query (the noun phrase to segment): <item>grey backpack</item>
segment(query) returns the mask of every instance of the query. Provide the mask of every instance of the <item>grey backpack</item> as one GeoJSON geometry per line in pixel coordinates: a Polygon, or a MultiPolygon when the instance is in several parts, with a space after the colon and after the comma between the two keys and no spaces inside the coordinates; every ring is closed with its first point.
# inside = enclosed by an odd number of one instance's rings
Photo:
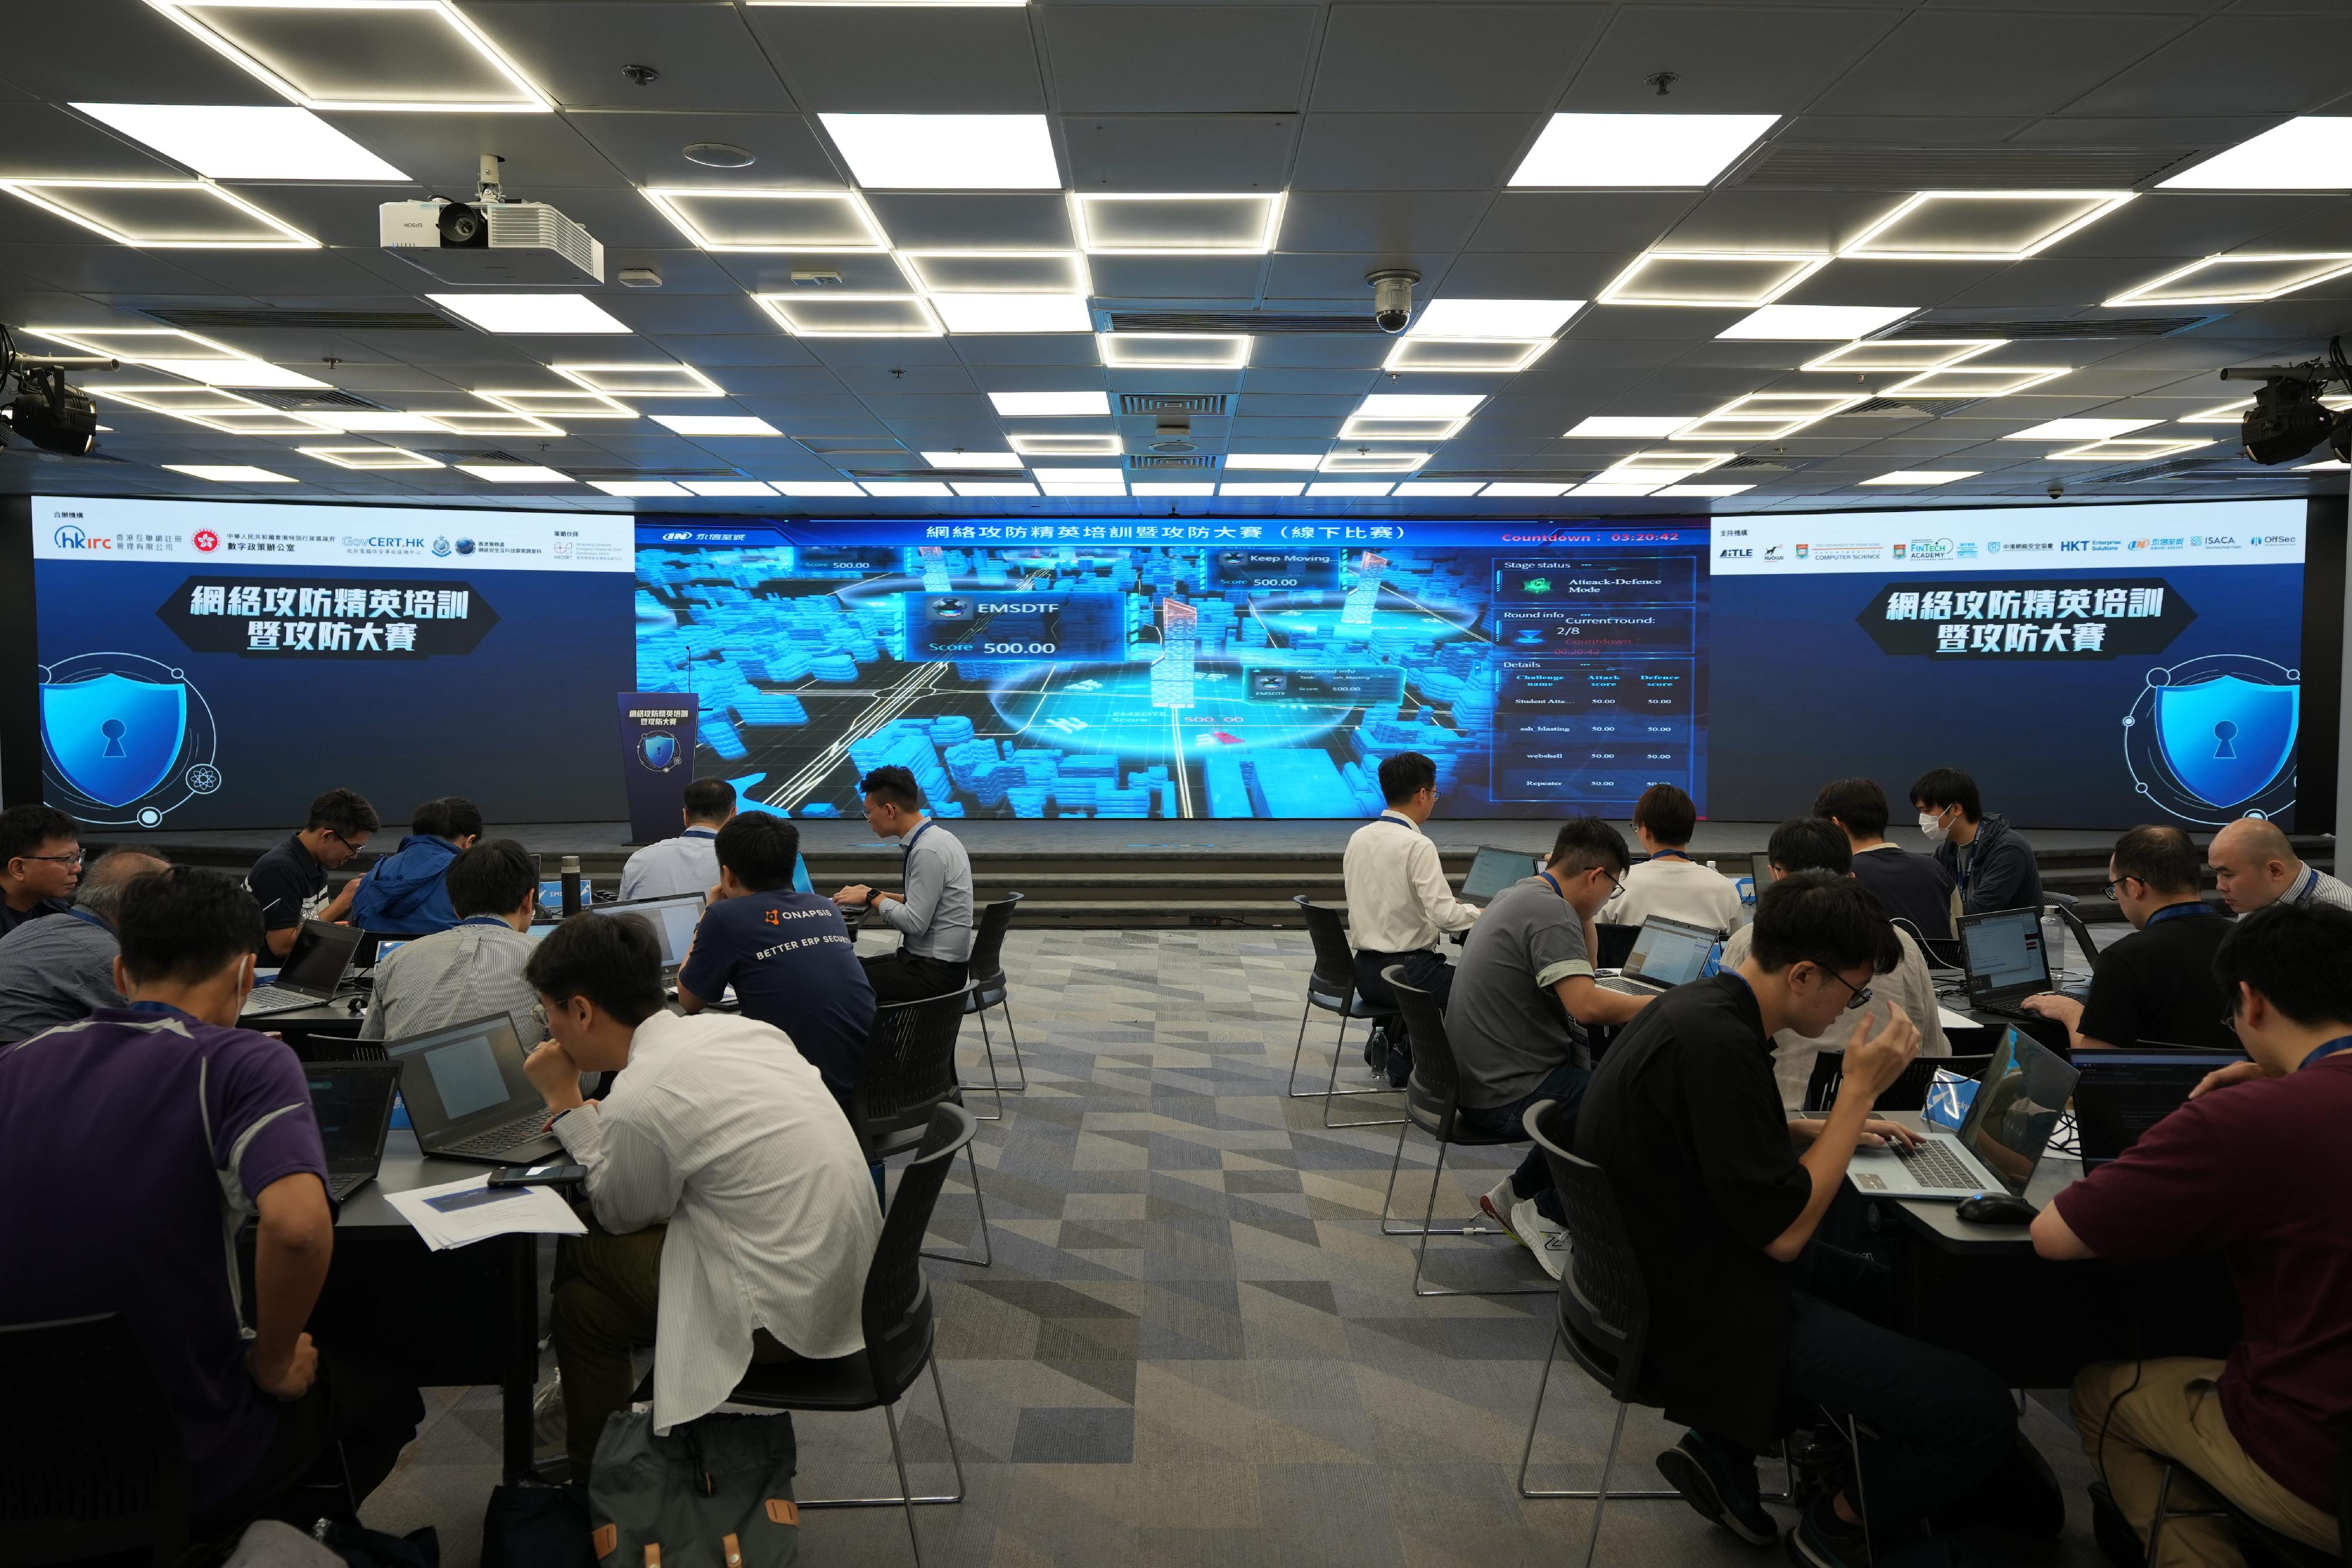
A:
{"type": "Polygon", "coordinates": [[[799,1555],[799,1511],[792,1494],[797,1451],[790,1415],[712,1414],[656,1437],[650,1413],[618,1412],[608,1420],[593,1457],[589,1489],[593,1542],[599,1568],[795,1568],[799,1555]]]}

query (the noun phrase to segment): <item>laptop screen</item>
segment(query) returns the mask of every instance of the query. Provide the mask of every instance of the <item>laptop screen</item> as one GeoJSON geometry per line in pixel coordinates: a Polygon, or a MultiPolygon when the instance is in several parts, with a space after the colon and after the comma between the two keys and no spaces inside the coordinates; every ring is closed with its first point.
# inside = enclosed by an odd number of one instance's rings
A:
{"type": "Polygon", "coordinates": [[[2092,1051],[2079,1058],[2080,1081],[2075,1089],[2075,1112],[2083,1158],[2086,1166],[2117,1158],[2152,1127],[2185,1103],[2191,1090],[2205,1075],[2245,1059],[2232,1054],[2200,1051],[2132,1052],[2092,1051]]]}
{"type": "Polygon", "coordinates": [[[2078,1071],[2014,1027],[2008,1029],[1988,1065],[1957,1136],[2014,1195],[2022,1193],[2075,1087],[2078,1071]]]}
{"type": "Polygon", "coordinates": [[[421,1139],[492,1111],[516,1115],[541,1101],[522,1070],[523,1054],[509,1015],[504,1012],[385,1045],[386,1056],[400,1065],[402,1093],[421,1139]]]}
{"type": "Polygon", "coordinates": [[[1531,875],[1532,857],[1525,852],[1482,846],[1478,851],[1462,886],[1460,896],[1465,902],[1487,903],[1511,886],[1531,875]]]}
{"type": "Polygon", "coordinates": [[[304,1069],[325,1155],[330,1166],[369,1164],[379,1156],[399,1075],[397,1068],[387,1061],[307,1065],[304,1069]]]}
{"type": "Polygon", "coordinates": [[[649,925],[660,945],[663,967],[669,969],[680,965],[689,947],[705,904],[700,894],[686,894],[668,898],[647,900],[633,904],[600,905],[592,912],[604,917],[635,917],[649,925]]]}
{"type": "Polygon", "coordinates": [[[1716,933],[1700,927],[1654,916],[1643,923],[1623,968],[1628,977],[1667,987],[1684,985],[1700,977],[1717,938],[1716,933]]]}
{"type": "Polygon", "coordinates": [[[299,931],[276,981],[279,986],[314,995],[330,996],[336,990],[364,932],[359,928],[308,920],[299,931]]]}
{"type": "Polygon", "coordinates": [[[1756,891],[1759,893],[1773,882],[1771,862],[1768,852],[1759,851],[1751,853],[1751,876],[1756,891]]]}
{"type": "Polygon", "coordinates": [[[1968,917],[1962,920],[1960,936],[1969,992],[1972,999],[2050,989],[2051,983],[2040,919],[2034,909],[2025,908],[1968,917]]]}

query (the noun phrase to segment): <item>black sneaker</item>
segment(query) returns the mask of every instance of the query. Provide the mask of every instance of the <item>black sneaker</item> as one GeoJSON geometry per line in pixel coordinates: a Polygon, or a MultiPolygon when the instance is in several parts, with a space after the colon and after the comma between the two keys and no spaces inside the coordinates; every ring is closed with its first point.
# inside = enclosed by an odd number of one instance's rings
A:
{"type": "Polygon", "coordinates": [[[1806,1568],[1865,1568],[1870,1561],[1865,1532],[1860,1524],[1847,1524],[1836,1516],[1831,1499],[1823,1498],[1804,1511],[1788,1534],[1785,1550],[1790,1561],[1806,1568]]]}
{"type": "Polygon", "coordinates": [[[1761,1507],[1754,1463],[1728,1457],[1701,1433],[1688,1430],[1676,1446],[1657,1456],[1654,1466],[1696,1512],[1751,1545],[1769,1548],[1780,1536],[1779,1525],[1761,1507]]]}

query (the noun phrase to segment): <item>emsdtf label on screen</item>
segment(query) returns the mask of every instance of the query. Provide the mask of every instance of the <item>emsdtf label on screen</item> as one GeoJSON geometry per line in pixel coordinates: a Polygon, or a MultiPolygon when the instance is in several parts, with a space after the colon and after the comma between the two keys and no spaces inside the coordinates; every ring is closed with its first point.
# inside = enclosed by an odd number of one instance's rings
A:
{"type": "Polygon", "coordinates": [[[1101,592],[1042,592],[980,590],[969,592],[908,595],[907,643],[909,661],[1005,661],[1108,660],[1123,657],[1123,596],[1101,592]]]}

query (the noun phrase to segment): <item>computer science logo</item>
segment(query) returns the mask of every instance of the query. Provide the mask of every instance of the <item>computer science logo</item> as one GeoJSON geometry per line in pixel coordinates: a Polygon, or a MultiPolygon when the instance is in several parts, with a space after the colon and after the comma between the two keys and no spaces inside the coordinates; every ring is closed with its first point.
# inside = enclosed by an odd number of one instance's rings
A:
{"type": "Polygon", "coordinates": [[[2123,719],[2126,762],[2138,792],[2175,818],[2211,825],[2245,816],[2273,817],[2294,805],[2295,782],[2294,745],[2299,730],[2299,671],[2254,655],[2221,653],[2148,671],[2144,687],[2123,719]]]}
{"type": "Polygon", "coordinates": [[[39,692],[46,800],[89,825],[153,828],[190,799],[217,791],[223,779],[215,760],[217,732],[210,705],[180,668],[127,652],[99,652],[75,655],[41,668],[39,692]]]}

